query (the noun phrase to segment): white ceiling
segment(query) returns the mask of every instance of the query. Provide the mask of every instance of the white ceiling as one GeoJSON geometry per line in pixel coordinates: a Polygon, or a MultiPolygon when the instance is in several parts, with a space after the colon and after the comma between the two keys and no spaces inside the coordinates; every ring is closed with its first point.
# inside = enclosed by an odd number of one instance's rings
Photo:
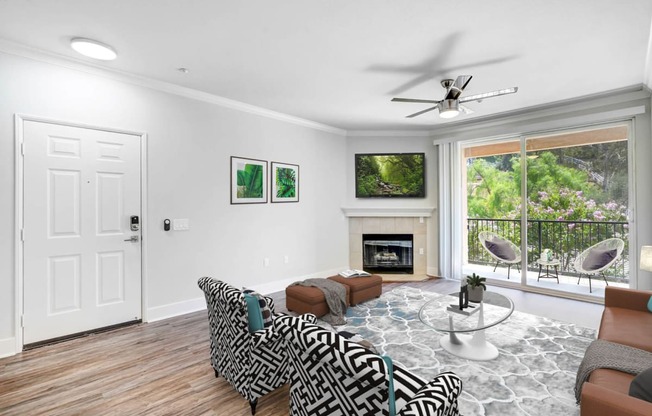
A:
{"type": "Polygon", "coordinates": [[[455,1],[417,0],[176,0],[0,0],[0,39],[101,66],[175,84],[346,130],[432,130],[444,122],[435,111],[409,120],[404,117],[429,105],[389,102],[394,96],[440,100],[444,93],[439,80],[463,74],[474,75],[464,96],[518,85],[519,93],[467,104],[476,112],[472,115],[462,115],[452,121],[457,122],[644,84],[650,85],[652,0],[571,0],[477,0],[455,1]],[[76,36],[92,38],[114,46],[120,57],[105,64],[79,57],[69,46],[69,39],[76,36]],[[177,71],[180,66],[190,68],[188,75],[177,71]]]}

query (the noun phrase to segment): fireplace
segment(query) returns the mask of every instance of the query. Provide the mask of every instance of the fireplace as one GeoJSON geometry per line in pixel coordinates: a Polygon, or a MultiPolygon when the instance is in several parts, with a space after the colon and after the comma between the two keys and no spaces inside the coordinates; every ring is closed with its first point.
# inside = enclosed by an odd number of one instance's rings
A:
{"type": "Polygon", "coordinates": [[[363,269],[373,273],[398,273],[413,274],[414,270],[413,265],[413,234],[362,234],[363,254],[363,269]]]}

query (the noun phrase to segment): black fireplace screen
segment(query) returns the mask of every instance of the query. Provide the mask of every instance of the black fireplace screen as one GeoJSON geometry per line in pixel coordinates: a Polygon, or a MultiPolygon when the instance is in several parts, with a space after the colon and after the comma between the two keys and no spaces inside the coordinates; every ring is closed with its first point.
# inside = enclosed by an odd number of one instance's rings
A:
{"type": "Polygon", "coordinates": [[[413,274],[413,236],[410,234],[363,234],[363,268],[371,272],[400,273],[413,274]]]}

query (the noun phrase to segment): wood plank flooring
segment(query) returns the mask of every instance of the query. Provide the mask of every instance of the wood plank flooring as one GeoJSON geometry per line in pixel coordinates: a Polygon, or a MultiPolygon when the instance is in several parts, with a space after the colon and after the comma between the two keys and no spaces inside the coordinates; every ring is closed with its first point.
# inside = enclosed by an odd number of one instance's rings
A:
{"type": "MultiPolygon", "coordinates": [[[[0,360],[0,415],[218,415],[241,416],[250,415],[249,404],[222,378],[215,378],[209,359],[208,324],[206,312],[202,311],[148,324],[141,324],[42,347],[0,360]]],[[[289,411],[287,386],[259,399],[256,416],[287,415],[289,411]]],[[[425,290],[444,292],[454,291],[459,283],[442,280],[431,280],[417,283],[390,283],[382,285],[385,292],[401,285],[419,287],[425,290]]],[[[279,311],[285,311],[285,298],[284,291],[273,294],[279,311]]],[[[573,305],[575,313],[580,313],[591,305],[576,301],[573,305]]],[[[550,309],[556,309],[554,300],[530,297],[527,302],[551,302],[550,309]]]]}

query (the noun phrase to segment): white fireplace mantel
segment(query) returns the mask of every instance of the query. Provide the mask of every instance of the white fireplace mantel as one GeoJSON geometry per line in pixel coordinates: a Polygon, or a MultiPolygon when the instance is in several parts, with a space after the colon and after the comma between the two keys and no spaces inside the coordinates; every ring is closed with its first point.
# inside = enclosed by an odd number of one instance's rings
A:
{"type": "Polygon", "coordinates": [[[341,207],[342,210],[346,217],[431,217],[436,209],[433,207],[418,207],[420,208],[406,207],[341,207]]]}

